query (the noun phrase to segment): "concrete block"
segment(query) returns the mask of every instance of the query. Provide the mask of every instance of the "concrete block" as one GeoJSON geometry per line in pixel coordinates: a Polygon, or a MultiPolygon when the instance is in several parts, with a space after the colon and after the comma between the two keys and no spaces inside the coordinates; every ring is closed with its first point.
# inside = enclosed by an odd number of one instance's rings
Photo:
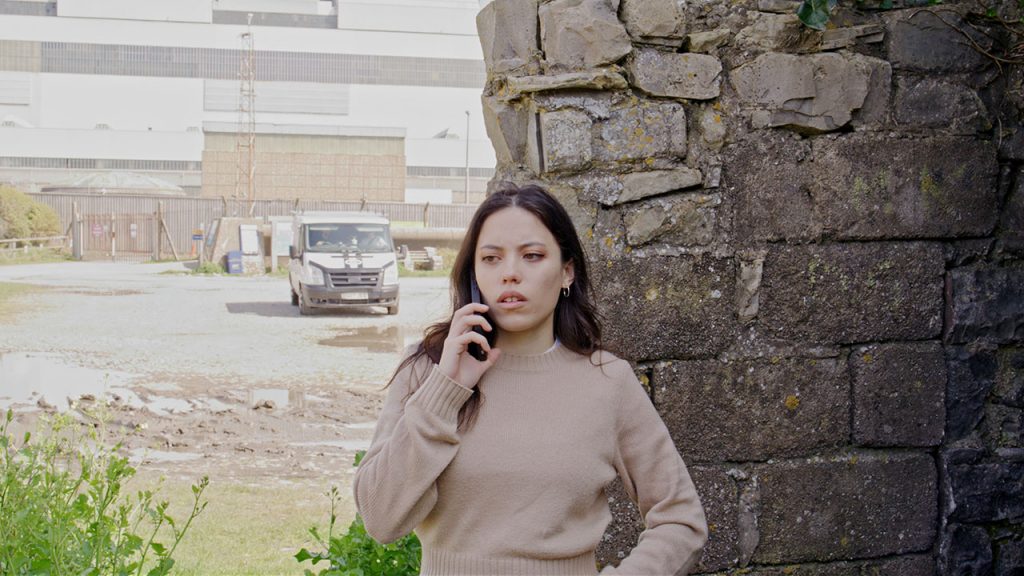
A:
{"type": "Polygon", "coordinates": [[[727,468],[723,466],[690,466],[689,470],[705,511],[709,532],[709,537],[701,559],[694,572],[705,572],[735,566],[738,560],[738,540],[740,536],[740,528],[738,524],[738,508],[739,496],[736,482],[730,475],[727,468]]]}
{"type": "Polygon", "coordinates": [[[992,124],[985,106],[975,91],[964,85],[935,78],[901,77],[897,79],[897,86],[894,105],[896,122],[905,129],[935,129],[954,134],[974,134],[992,129],[992,124]]]}
{"type": "Polygon", "coordinates": [[[772,564],[808,561],[848,560],[929,551],[935,537],[938,518],[937,474],[934,460],[927,454],[860,455],[836,460],[779,463],[757,467],[755,472],[760,488],[761,512],[759,518],[760,543],[754,556],[754,562],[772,564]]]}
{"type": "Polygon", "coordinates": [[[622,211],[627,243],[631,246],[639,246],[655,240],[669,243],[676,246],[705,246],[712,242],[716,230],[717,218],[716,208],[721,202],[721,196],[695,193],[674,195],[670,197],[663,197],[629,206],[622,211]]]}
{"type": "Polygon", "coordinates": [[[584,111],[568,109],[529,115],[527,135],[539,134],[540,149],[538,149],[538,137],[527,137],[528,162],[536,174],[542,173],[579,170],[586,167],[592,158],[591,135],[592,121],[584,111]],[[537,120],[541,123],[538,129],[537,120]]]}
{"type": "Polygon", "coordinates": [[[853,378],[853,439],[856,444],[875,447],[901,446],[914,447],[936,446],[941,443],[945,426],[945,393],[947,381],[944,353],[939,342],[913,342],[880,344],[858,347],[850,354],[849,362],[853,378]]]}
{"type": "Polygon", "coordinates": [[[816,219],[828,235],[841,239],[918,238],[981,236],[989,235],[997,224],[999,200],[996,184],[998,167],[994,145],[974,139],[950,137],[922,139],[899,139],[866,134],[817,140],[813,145],[814,167],[814,182],[811,186],[816,219]]]}
{"type": "Polygon", "coordinates": [[[685,458],[695,461],[758,461],[773,458],[802,456],[846,444],[849,439],[849,379],[844,358],[790,358],[774,357],[767,360],[722,362],[718,360],[676,361],[656,365],[653,379],[656,405],[685,458]]]}
{"type": "MultiPolygon", "coordinates": [[[[605,316],[606,342],[611,348],[636,361],[664,358],[682,358],[715,354],[724,349],[735,336],[736,324],[732,317],[732,303],[735,271],[731,260],[705,256],[699,259],[691,256],[639,258],[625,256],[592,262],[594,285],[599,286],[598,303],[605,316]]],[[[597,239],[608,245],[614,245],[615,238],[597,239]]]]}
{"type": "Polygon", "coordinates": [[[760,297],[759,323],[767,332],[784,339],[828,343],[851,343],[882,340],[917,340],[937,337],[942,327],[943,278],[944,266],[941,247],[935,243],[917,242],[852,244],[807,246],[782,246],[770,249],[764,263],[760,297]]]}

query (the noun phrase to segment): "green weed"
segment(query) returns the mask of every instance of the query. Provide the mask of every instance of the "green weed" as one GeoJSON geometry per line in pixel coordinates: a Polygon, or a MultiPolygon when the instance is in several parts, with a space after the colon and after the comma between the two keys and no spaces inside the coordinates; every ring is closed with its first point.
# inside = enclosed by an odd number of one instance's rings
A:
{"type": "Polygon", "coordinates": [[[174,553],[195,519],[206,507],[201,497],[209,482],[206,477],[192,487],[193,504],[187,519],[180,525],[167,512],[169,502],[156,500],[153,490],[140,491],[134,495],[122,493],[123,484],[137,472],[120,453],[120,445],[108,446],[101,416],[93,414],[88,416],[98,424],[90,427],[62,414],[41,421],[39,440],[26,432],[19,446],[8,431],[14,412],[9,410],[0,428],[0,575],[61,574],[91,576],[161,576],[169,573],[174,565],[174,553]],[[171,534],[167,543],[156,540],[160,532],[171,534]]]}

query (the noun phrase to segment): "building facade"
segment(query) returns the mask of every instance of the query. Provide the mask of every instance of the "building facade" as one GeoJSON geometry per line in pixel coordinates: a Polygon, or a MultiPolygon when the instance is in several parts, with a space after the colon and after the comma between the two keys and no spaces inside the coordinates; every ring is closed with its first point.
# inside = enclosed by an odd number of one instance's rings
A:
{"type": "Polygon", "coordinates": [[[292,199],[459,202],[479,200],[494,169],[494,152],[485,134],[479,99],[486,76],[474,19],[481,4],[476,0],[93,0],[0,0],[0,180],[30,192],[102,171],[135,172],[163,179],[196,196],[292,199]],[[247,187],[248,169],[253,169],[253,187],[247,187]]]}

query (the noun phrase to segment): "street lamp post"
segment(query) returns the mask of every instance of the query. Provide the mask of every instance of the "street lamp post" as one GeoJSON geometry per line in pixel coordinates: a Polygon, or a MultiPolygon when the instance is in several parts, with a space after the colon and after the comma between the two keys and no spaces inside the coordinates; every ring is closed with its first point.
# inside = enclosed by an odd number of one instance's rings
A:
{"type": "Polygon", "coordinates": [[[465,112],[467,119],[467,128],[465,138],[466,142],[465,165],[465,180],[464,189],[465,203],[469,204],[469,129],[470,113],[467,109],[465,112]]]}

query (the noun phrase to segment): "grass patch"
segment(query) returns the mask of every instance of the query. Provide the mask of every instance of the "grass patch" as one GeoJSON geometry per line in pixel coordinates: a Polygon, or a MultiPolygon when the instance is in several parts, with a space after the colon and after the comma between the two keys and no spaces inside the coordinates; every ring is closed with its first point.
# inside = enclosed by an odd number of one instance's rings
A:
{"type": "Polygon", "coordinates": [[[71,257],[60,249],[31,247],[26,251],[21,249],[15,250],[5,250],[0,253],[0,266],[5,265],[19,265],[30,264],[53,263],[70,261],[71,257]]]}
{"type": "MultiPolygon", "coordinates": [[[[174,574],[181,576],[234,576],[300,574],[303,568],[313,568],[311,563],[296,564],[294,556],[301,548],[316,545],[307,531],[313,524],[326,528],[329,521],[330,501],[326,494],[327,488],[318,489],[307,486],[282,485],[270,480],[259,486],[221,482],[213,478],[203,495],[209,504],[200,517],[195,520],[188,535],[180,544],[175,556],[174,574]]],[[[172,502],[168,512],[173,515],[184,515],[190,493],[190,480],[166,480],[160,490],[161,497],[172,502]]],[[[339,521],[347,524],[355,515],[355,508],[348,490],[342,490],[344,497],[337,510],[339,521]]],[[[154,488],[159,481],[153,476],[137,479],[131,489],[154,488]]]]}
{"type": "Polygon", "coordinates": [[[18,298],[30,293],[42,290],[41,287],[24,284],[4,282],[0,282],[0,320],[4,320],[13,316],[17,309],[13,302],[18,298]]]}

